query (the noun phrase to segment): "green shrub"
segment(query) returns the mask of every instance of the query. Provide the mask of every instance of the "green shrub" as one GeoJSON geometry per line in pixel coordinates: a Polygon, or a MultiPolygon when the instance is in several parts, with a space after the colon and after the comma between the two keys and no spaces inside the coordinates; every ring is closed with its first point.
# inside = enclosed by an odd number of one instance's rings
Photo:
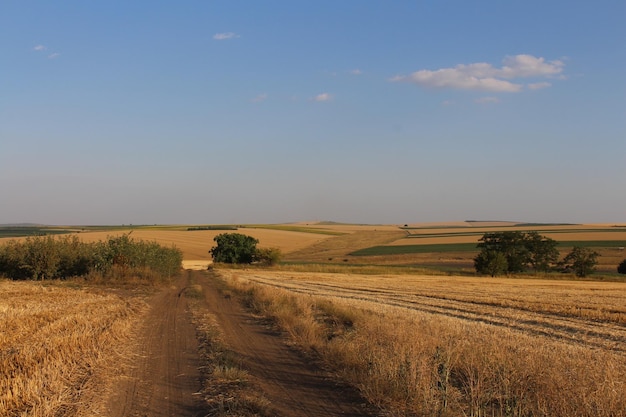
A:
{"type": "Polygon", "coordinates": [[[75,236],[65,236],[56,238],[49,236],[29,237],[22,241],[10,241],[0,247],[0,274],[12,279],[23,280],[65,279],[70,277],[87,276],[94,273],[105,276],[112,273],[116,275],[123,271],[147,269],[161,276],[170,276],[179,271],[182,266],[182,252],[175,247],[167,248],[159,245],[155,242],[135,241],[128,234],[117,237],[109,237],[106,242],[84,243],[75,236]]]}

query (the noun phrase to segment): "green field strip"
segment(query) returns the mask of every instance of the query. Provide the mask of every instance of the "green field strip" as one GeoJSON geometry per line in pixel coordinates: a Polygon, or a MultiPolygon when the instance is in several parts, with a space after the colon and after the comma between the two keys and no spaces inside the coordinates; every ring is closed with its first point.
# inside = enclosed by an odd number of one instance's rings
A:
{"type": "MultiPolygon", "coordinates": [[[[431,253],[462,252],[467,252],[478,251],[476,243],[455,243],[451,244],[410,245],[376,246],[359,250],[348,254],[354,256],[378,256],[408,254],[431,253]]],[[[557,247],[566,248],[577,246],[596,248],[614,248],[616,249],[626,247],[626,241],[617,241],[606,240],[602,241],[562,241],[557,243],[557,247]]]]}
{"type": "Polygon", "coordinates": [[[34,236],[50,235],[63,234],[74,233],[77,231],[74,229],[59,229],[55,228],[35,227],[7,227],[5,228],[0,228],[0,238],[12,238],[34,236]]]}

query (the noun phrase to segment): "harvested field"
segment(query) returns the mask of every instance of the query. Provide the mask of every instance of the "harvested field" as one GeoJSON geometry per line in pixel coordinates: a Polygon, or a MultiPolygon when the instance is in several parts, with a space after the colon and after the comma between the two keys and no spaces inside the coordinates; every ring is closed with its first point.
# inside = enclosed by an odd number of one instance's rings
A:
{"type": "Polygon", "coordinates": [[[339,373],[359,387],[367,398],[393,415],[444,416],[470,415],[563,416],[625,416],[626,409],[626,285],[617,283],[542,281],[514,279],[486,279],[432,276],[376,276],[268,271],[218,270],[225,280],[243,288],[252,287],[258,299],[257,304],[271,313],[303,346],[321,354],[339,373]],[[322,327],[331,325],[330,330],[316,330],[313,323],[321,321],[322,327]],[[299,321],[293,317],[301,314],[307,316],[299,321]],[[281,310],[290,311],[283,318],[281,310]]]}
{"type": "Polygon", "coordinates": [[[348,274],[323,274],[288,272],[237,271],[230,274],[256,283],[310,295],[336,298],[367,303],[378,308],[395,308],[454,318],[469,322],[478,322],[564,342],[626,354],[626,284],[615,283],[481,278],[397,275],[379,276],[348,274]]]}
{"type": "Polygon", "coordinates": [[[127,339],[132,332],[138,314],[145,306],[138,298],[124,299],[110,293],[90,291],[37,283],[0,281],[0,416],[91,416],[99,413],[93,397],[107,388],[107,384],[115,373],[127,339]]]}

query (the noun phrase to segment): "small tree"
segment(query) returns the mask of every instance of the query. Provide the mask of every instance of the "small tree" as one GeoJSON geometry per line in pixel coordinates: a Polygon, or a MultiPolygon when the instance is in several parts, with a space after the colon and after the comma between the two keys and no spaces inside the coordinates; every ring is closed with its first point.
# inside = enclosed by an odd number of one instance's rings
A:
{"type": "Polygon", "coordinates": [[[501,252],[493,250],[483,250],[474,259],[475,268],[478,273],[484,274],[488,274],[493,277],[507,272],[508,268],[508,263],[505,255],[501,252]]]}
{"type": "Polygon", "coordinates": [[[257,253],[256,247],[258,240],[250,236],[237,233],[226,233],[215,236],[214,241],[218,244],[208,252],[213,258],[214,262],[236,264],[249,264],[253,262],[257,253]]]}
{"type": "Polygon", "coordinates": [[[626,274],[626,259],[624,259],[619,265],[617,269],[617,272],[621,274],[626,274]]]}
{"type": "Polygon", "coordinates": [[[597,262],[598,253],[588,248],[577,246],[575,246],[569,254],[564,258],[563,263],[565,270],[572,270],[579,277],[584,277],[594,272],[598,261],[597,262]]]}

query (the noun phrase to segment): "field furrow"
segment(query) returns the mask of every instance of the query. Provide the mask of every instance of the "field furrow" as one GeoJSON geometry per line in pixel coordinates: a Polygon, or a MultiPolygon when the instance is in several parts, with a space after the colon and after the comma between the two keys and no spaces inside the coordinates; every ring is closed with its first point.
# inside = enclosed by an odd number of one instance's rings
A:
{"type": "MultiPolygon", "coordinates": [[[[416,311],[436,316],[443,316],[468,322],[476,322],[520,332],[525,334],[622,354],[626,354],[626,331],[624,306],[618,295],[613,304],[605,298],[605,291],[591,290],[588,295],[578,294],[578,301],[566,296],[559,303],[557,295],[549,292],[550,283],[541,290],[544,301],[543,305],[534,298],[540,296],[532,291],[512,294],[516,287],[504,284],[501,289],[491,293],[463,282],[457,284],[463,289],[438,291],[424,281],[410,289],[404,284],[393,287],[388,279],[361,277],[332,282],[332,277],[306,275],[264,274],[254,273],[245,277],[252,282],[307,295],[337,298],[376,305],[381,307],[416,311]],[[601,296],[604,301],[594,298],[601,296]]],[[[563,291],[562,286],[556,285],[552,291],[563,291]]]]}

